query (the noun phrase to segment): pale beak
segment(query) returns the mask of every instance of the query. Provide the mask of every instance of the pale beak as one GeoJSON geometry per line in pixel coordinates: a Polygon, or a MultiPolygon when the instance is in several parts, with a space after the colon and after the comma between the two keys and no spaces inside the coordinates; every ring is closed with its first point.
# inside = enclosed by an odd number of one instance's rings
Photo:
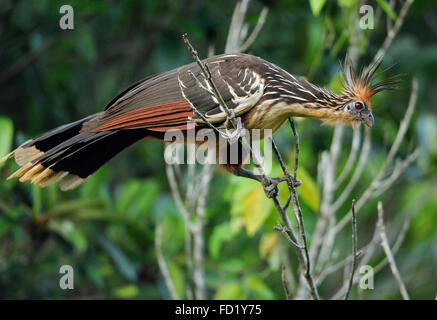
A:
{"type": "Polygon", "coordinates": [[[372,112],[371,112],[367,110],[366,111],[361,113],[360,116],[361,121],[370,128],[372,128],[374,124],[374,118],[372,112]]]}

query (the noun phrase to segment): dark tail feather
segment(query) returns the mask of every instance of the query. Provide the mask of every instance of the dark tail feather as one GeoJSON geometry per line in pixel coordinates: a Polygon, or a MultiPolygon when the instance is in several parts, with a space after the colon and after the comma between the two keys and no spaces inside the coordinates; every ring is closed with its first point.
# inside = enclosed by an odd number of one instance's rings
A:
{"type": "Polygon", "coordinates": [[[83,124],[98,115],[94,115],[87,118],[60,127],[44,134],[23,144],[1,160],[0,162],[12,156],[21,167],[7,179],[20,178],[21,182],[29,181],[43,187],[60,180],[59,186],[63,190],[73,189],[80,185],[86,178],[119,152],[139,140],[145,137],[146,133],[145,129],[131,130],[119,130],[96,132],[81,132],[83,124]]]}

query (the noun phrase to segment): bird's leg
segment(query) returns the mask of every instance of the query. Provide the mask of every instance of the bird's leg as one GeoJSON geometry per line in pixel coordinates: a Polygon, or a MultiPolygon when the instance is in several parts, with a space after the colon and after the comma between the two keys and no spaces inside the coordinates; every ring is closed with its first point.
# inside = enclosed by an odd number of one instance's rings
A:
{"type": "MultiPolygon", "coordinates": [[[[278,184],[284,181],[288,181],[289,178],[287,176],[275,177],[267,177],[267,181],[264,180],[262,175],[256,174],[252,171],[246,169],[241,165],[225,165],[226,170],[237,176],[245,177],[251,179],[261,182],[267,197],[272,198],[278,195],[279,191],[278,184]]],[[[303,183],[298,179],[296,179],[296,184],[293,186],[298,187],[303,183]]],[[[294,176],[290,175],[290,177],[294,182],[294,176]]]]}
{"type": "Polygon", "coordinates": [[[299,179],[295,179],[294,176],[268,177],[264,179],[263,175],[257,174],[243,167],[243,164],[249,155],[247,151],[242,145],[240,141],[237,141],[237,156],[236,154],[237,159],[232,159],[231,154],[236,150],[229,144],[225,144],[226,151],[224,150],[218,149],[218,152],[216,153],[218,162],[225,170],[235,175],[247,178],[261,182],[267,197],[272,198],[278,195],[279,191],[278,185],[280,182],[287,181],[291,179],[290,183],[294,183],[294,179],[297,183],[293,186],[297,187],[303,183],[299,179]]]}

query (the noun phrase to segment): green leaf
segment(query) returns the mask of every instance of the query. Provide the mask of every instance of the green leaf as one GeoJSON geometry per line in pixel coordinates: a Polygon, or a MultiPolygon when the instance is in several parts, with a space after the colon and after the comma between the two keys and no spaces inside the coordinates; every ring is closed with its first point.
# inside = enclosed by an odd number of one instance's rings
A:
{"type": "Polygon", "coordinates": [[[394,21],[398,20],[397,19],[397,17],[396,13],[395,13],[387,2],[386,0],[377,0],[378,3],[388,16],[394,21]]]}
{"type": "Polygon", "coordinates": [[[359,3],[357,2],[360,0],[338,0],[338,2],[339,6],[344,7],[350,8],[355,5],[359,3]]]}
{"type": "Polygon", "coordinates": [[[171,278],[173,282],[175,289],[179,296],[180,297],[184,297],[185,287],[185,279],[184,274],[180,267],[172,261],[168,261],[168,266],[171,278]]]}
{"type": "Polygon", "coordinates": [[[238,229],[232,228],[229,222],[225,222],[216,226],[215,227],[209,239],[209,250],[212,258],[217,259],[219,256],[220,250],[223,243],[232,240],[238,232],[238,229]]]}
{"type": "Polygon", "coordinates": [[[111,174],[109,167],[104,166],[92,175],[87,178],[85,182],[82,186],[79,191],[83,199],[84,198],[92,198],[94,199],[99,198],[106,186],[111,174]]]}
{"type": "Polygon", "coordinates": [[[183,250],[185,239],[185,224],[180,214],[175,216],[167,214],[166,212],[163,212],[164,216],[162,222],[163,233],[162,238],[162,242],[165,248],[163,250],[168,254],[175,254],[181,250],[183,250]]]}
{"type": "MultiPolygon", "coordinates": [[[[9,118],[5,117],[0,117],[0,158],[4,156],[8,153],[10,153],[13,136],[13,124],[11,120],[9,118]]],[[[3,163],[0,163],[0,168],[4,166],[5,162],[1,162],[3,163]]]]}
{"type": "Polygon", "coordinates": [[[313,210],[317,212],[319,208],[320,200],[319,195],[319,191],[316,183],[314,180],[302,166],[299,166],[298,173],[298,178],[304,183],[299,187],[297,188],[299,196],[301,196],[303,201],[313,210]]]}
{"type": "Polygon", "coordinates": [[[304,60],[306,64],[310,66],[310,68],[316,68],[321,62],[323,51],[323,47],[327,31],[323,22],[323,18],[315,18],[307,21],[307,28],[306,33],[307,38],[305,43],[306,47],[306,51],[304,60]]]}
{"type": "Polygon", "coordinates": [[[322,9],[326,1],[327,0],[309,0],[311,9],[313,13],[314,16],[318,16],[322,9]]]}
{"type": "Polygon", "coordinates": [[[242,203],[242,213],[245,224],[246,230],[249,236],[253,236],[263,224],[269,215],[273,206],[272,201],[266,197],[262,187],[258,185],[258,186],[253,189],[243,198],[242,203]]]}
{"type": "Polygon", "coordinates": [[[216,293],[214,297],[215,300],[235,300],[244,299],[245,297],[245,293],[243,287],[239,284],[235,282],[231,282],[233,283],[229,283],[219,286],[216,293]]]}
{"type": "Polygon", "coordinates": [[[75,248],[80,252],[84,252],[87,247],[87,240],[85,236],[79,231],[71,221],[66,220],[62,221],[52,221],[50,224],[50,228],[60,234],[64,238],[72,244],[74,248],[75,248]]]}
{"type": "Polygon", "coordinates": [[[335,91],[339,92],[342,91],[343,87],[342,86],[341,81],[345,81],[340,77],[340,73],[335,73],[337,74],[334,74],[330,81],[328,85],[328,88],[335,92],[335,91]]]}
{"type": "Polygon", "coordinates": [[[274,299],[275,297],[274,293],[273,292],[259,277],[260,276],[249,276],[246,280],[246,285],[255,293],[256,299],[260,299],[264,300],[269,299],[274,299]]]}
{"type": "Polygon", "coordinates": [[[42,204],[41,188],[39,186],[35,185],[31,185],[33,201],[33,212],[34,216],[38,215],[41,212],[42,204]]]}
{"type": "Polygon", "coordinates": [[[117,200],[117,210],[119,213],[126,214],[126,213],[134,217],[140,217],[146,215],[148,215],[150,207],[155,199],[159,189],[157,184],[154,180],[142,181],[137,180],[126,183],[121,189],[120,194],[117,200]]]}
{"type": "Polygon", "coordinates": [[[124,286],[117,288],[114,289],[114,294],[120,298],[125,299],[130,299],[134,298],[139,295],[139,290],[137,286],[133,285],[127,285],[125,286],[124,286]]]}
{"type": "Polygon", "coordinates": [[[270,233],[265,233],[261,238],[259,246],[260,258],[265,258],[269,252],[270,253],[277,245],[279,240],[278,235],[278,233],[272,233],[274,232],[270,233]]]}
{"type": "Polygon", "coordinates": [[[97,234],[97,237],[100,243],[110,256],[113,260],[120,271],[128,280],[132,281],[136,281],[137,279],[136,269],[117,245],[103,236],[97,234]]]}

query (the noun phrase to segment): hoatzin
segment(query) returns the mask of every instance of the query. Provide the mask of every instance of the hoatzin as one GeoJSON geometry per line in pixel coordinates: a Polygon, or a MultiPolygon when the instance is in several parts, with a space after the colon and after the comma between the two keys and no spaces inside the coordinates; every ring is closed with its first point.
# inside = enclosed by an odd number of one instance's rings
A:
{"type": "MultiPolygon", "coordinates": [[[[195,62],[170,71],[148,77],[133,84],[110,101],[103,111],[72,123],[66,124],[24,143],[1,160],[14,156],[21,168],[11,175],[8,179],[16,177],[22,182],[28,181],[43,187],[58,181],[62,190],[69,190],[77,187],[90,175],[115,155],[132,144],[144,138],[162,139],[166,130],[177,129],[183,130],[206,127],[204,120],[192,110],[195,108],[214,125],[219,126],[226,121],[227,115],[214,98],[201,88],[189,72],[190,71],[206,86],[204,76],[195,62]]],[[[210,67],[212,78],[228,107],[233,110],[236,116],[241,118],[245,129],[271,129],[274,133],[290,117],[307,117],[321,119],[329,123],[351,124],[361,122],[370,127],[374,124],[370,100],[373,95],[384,90],[392,89],[395,82],[392,78],[372,84],[372,79],[380,63],[376,63],[361,71],[357,78],[351,63],[342,66],[344,80],[342,93],[338,94],[316,86],[303,79],[290,74],[277,66],[258,57],[246,54],[223,54],[206,59],[202,61],[210,67]]],[[[260,180],[259,176],[243,168],[243,163],[232,165],[225,165],[226,169],[234,174],[260,180]]]]}

